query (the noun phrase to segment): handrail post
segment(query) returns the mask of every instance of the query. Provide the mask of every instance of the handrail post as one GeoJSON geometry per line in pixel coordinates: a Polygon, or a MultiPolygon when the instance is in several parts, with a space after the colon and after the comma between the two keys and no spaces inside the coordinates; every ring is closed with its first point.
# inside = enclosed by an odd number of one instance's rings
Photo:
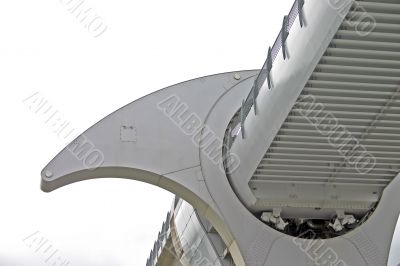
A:
{"type": "MultiPolygon", "coordinates": [[[[256,83],[253,87],[253,96],[252,98],[253,100],[254,114],[257,115],[257,105],[256,101],[258,93],[258,87],[256,83]]],[[[262,69],[261,71],[263,71],[262,69]]]]}
{"type": "Polygon", "coordinates": [[[243,140],[245,137],[244,126],[245,118],[246,118],[244,113],[245,111],[245,99],[244,101],[243,99],[242,104],[240,115],[241,132],[242,138],[243,140]]]}
{"type": "Polygon", "coordinates": [[[272,69],[272,49],[273,48],[269,47],[267,61],[267,77],[268,87],[270,90],[272,86],[271,73],[270,73],[272,69]]]}
{"type": "Polygon", "coordinates": [[[305,3],[305,0],[297,0],[298,8],[298,12],[299,16],[300,26],[303,27],[304,25],[305,19],[304,21],[304,16],[303,7],[305,3]]]}
{"type": "Polygon", "coordinates": [[[284,16],[283,22],[282,25],[281,35],[282,47],[283,58],[286,59],[287,57],[287,48],[286,41],[289,34],[288,27],[288,16],[284,16]]]}

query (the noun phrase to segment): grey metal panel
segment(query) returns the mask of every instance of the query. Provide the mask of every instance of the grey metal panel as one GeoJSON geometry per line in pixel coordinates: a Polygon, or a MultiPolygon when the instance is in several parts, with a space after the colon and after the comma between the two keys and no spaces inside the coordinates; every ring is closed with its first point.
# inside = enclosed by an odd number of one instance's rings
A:
{"type": "Polygon", "coordinates": [[[394,265],[392,266],[400,265],[400,255],[398,251],[400,250],[400,215],[399,217],[395,231],[393,238],[391,242],[391,246],[390,251],[388,265],[389,266],[394,265]]]}
{"type": "MultiPolygon", "coordinates": [[[[256,199],[249,188],[248,183],[258,164],[275,137],[311,74],[343,20],[336,10],[326,1],[310,0],[305,2],[304,9],[304,15],[307,19],[307,27],[301,28],[300,23],[294,23],[287,41],[287,46],[290,52],[290,60],[284,60],[282,56],[278,56],[271,71],[271,75],[273,82],[273,89],[269,90],[267,84],[264,84],[257,99],[258,115],[251,112],[246,119],[244,126],[246,133],[246,138],[237,138],[231,147],[231,152],[240,156],[241,160],[240,167],[231,176],[231,182],[233,185],[242,201],[248,206],[252,206],[256,203],[256,199]]],[[[348,4],[351,1],[341,1],[348,4]]]]}
{"type": "MultiPolygon", "coordinates": [[[[379,200],[384,188],[394,179],[400,168],[399,154],[400,112],[400,73],[398,67],[399,59],[385,56],[388,51],[392,53],[400,53],[400,31],[395,31],[397,20],[390,15],[399,8],[400,4],[371,1],[355,1],[352,10],[363,10],[379,14],[376,25],[370,33],[360,33],[359,16],[347,16],[335,33],[330,32],[323,36],[322,48],[328,46],[327,51],[319,49],[314,59],[315,68],[310,64],[308,70],[313,69],[311,76],[289,68],[296,65],[296,52],[309,55],[304,47],[297,51],[298,45],[292,49],[292,58],[283,64],[288,70],[279,69],[280,65],[275,65],[271,75],[275,80],[275,90],[284,92],[270,92],[258,98],[259,115],[250,114],[245,125],[246,139],[237,138],[231,149],[232,152],[247,154],[238,171],[231,176],[233,185],[241,198],[253,212],[270,211],[274,208],[283,208],[285,215],[290,216],[294,208],[304,208],[292,217],[296,217],[301,212],[304,218],[310,217],[319,218],[313,208],[330,209],[330,212],[320,212],[320,218],[328,218],[335,214],[335,210],[342,209],[350,213],[360,215],[372,209],[379,200]],[[330,134],[323,135],[309,119],[320,120],[317,124],[329,129],[328,116],[335,117],[335,121],[351,136],[358,140],[361,145],[377,161],[369,172],[360,171],[357,167],[346,162],[344,157],[332,143],[330,134]],[[289,72],[304,79],[293,84],[280,86],[279,75],[285,75],[289,72]],[[346,49],[353,52],[347,56],[334,54],[330,49],[346,49]],[[304,115],[311,104],[324,106],[322,110],[316,110],[304,115]],[[268,136],[266,144],[257,149],[255,142],[265,143],[265,139],[256,134],[268,136]],[[257,158],[262,148],[268,148],[260,161],[257,158]],[[300,91],[300,95],[293,105],[293,99],[300,91]],[[278,108],[274,103],[288,103],[278,108]],[[292,91],[290,95],[285,98],[285,91],[292,91]],[[355,58],[354,53],[366,53],[355,58]],[[311,96],[314,102],[304,101],[311,96]],[[255,170],[254,166],[255,162],[260,162],[255,170]],[[375,55],[369,55],[372,49],[375,55]],[[319,61],[320,54],[325,51],[323,55],[319,61]],[[249,180],[248,173],[253,174],[249,180]],[[290,113],[285,114],[290,107],[290,113]],[[329,34],[333,37],[330,41],[329,34]]],[[[290,37],[301,42],[303,35],[290,37]]],[[[294,80],[293,75],[288,75],[286,79],[294,80]]],[[[303,28],[298,33],[307,34],[303,28]]],[[[318,24],[319,29],[326,26],[318,24]]],[[[344,142],[347,135],[342,137],[344,142]]]]}
{"type": "Polygon", "coordinates": [[[182,201],[179,207],[176,208],[173,221],[175,225],[178,237],[183,249],[183,254],[181,258],[181,263],[186,266],[195,265],[208,265],[223,266],[223,260],[219,255],[214,246],[214,243],[206,230],[195,210],[189,203],[182,201]]]}
{"type": "MultiPolygon", "coordinates": [[[[308,254],[293,249],[294,238],[287,236],[272,229],[257,219],[241,202],[233,190],[225,174],[218,165],[197,147],[193,147],[190,137],[185,135],[166,117],[156,112],[156,106],[159,101],[176,94],[194,108],[193,112],[198,113],[202,121],[206,125],[220,138],[224,137],[227,125],[242,103],[253,83],[256,72],[236,72],[242,77],[239,81],[230,73],[208,77],[176,85],[141,99],[119,110],[97,124],[86,132],[88,137],[99,149],[105,152],[105,164],[98,168],[89,170],[66,148],[42,171],[42,189],[49,191],[70,183],[91,178],[108,177],[116,177],[136,179],[162,187],[180,195],[202,213],[216,228],[233,256],[236,265],[273,266],[299,265],[310,266],[308,254]],[[122,126],[136,127],[138,133],[126,132],[121,136],[122,126]],[[288,256],[284,256],[283,250],[293,251],[288,256]]],[[[300,63],[285,75],[278,70],[292,60],[297,62],[295,49],[301,42],[294,42],[294,36],[300,36],[301,31],[310,33],[306,37],[328,43],[331,39],[328,35],[336,33],[338,17],[333,18],[328,10],[328,0],[307,0],[303,12],[308,22],[306,29],[300,29],[296,22],[286,44],[291,58],[284,63],[280,52],[277,56],[276,66],[272,74],[275,87],[270,94],[282,92],[282,100],[270,103],[269,119],[259,128],[251,122],[257,118],[245,119],[245,129],[255,127],[254,132],[263,132],[271,142],[287,114],[301,91],[297,83],[302,78],[296,76],[311,70],[311,63],[315,58],[308,53],[320,52],[322,48],[321,44],[303,44],[306,53],[297,55],[305,60],[306,64],[300,63]],[[272,113],[278,107],[284,107],[277,119],[272,113]],[[283,84],[287,90],[276,90],[283,84]],[[267,126],[271,123],[275,126],[272,130],[267,126]],[[320,36],[327,36],[326,40],[320,36]]],[[[339,257],[351,265],[384,265],[388,256],[390,243],[400,209],[400,205],[392,203],[399,201],[400,178],[396,177],[385,189],[377,209],[366,223],[343,237],[334,238],[326,242],[327,246],[333,248],[339,257]]],[[[398,58],[399,53],[392,51],[379,52],[375,51],[349,51],[355,49],[339,48],[328,48],[327,53],[336,57],[352,55],[359,59],[366,55],[381,64],[392,58],[398,58]]],[[[265,151],[262,147],[250,148],[243,146],[244,154],[241,158],[249,170],[250,163],[245,161],[256,151],[262,157],[265,151]]],[[[346,85],[352,88],[351,94],[358,88],[365,88],[371,94],[377,91],[370,84],[354,85],[347,81],[346,85]]],[[[379,23],[388,23],[399,18],[392,15],[377,16],[379,23]]],[[[354,111],[334,111],[350,120],[354,111]]],[[[375,139],[385,135],[387,141],[394,140],[389,133],[376,133],[375,139]]],[[[335,84],[332,74],[329,81],[320,82],[318,85],[335,84]]],[[[257,105],[264,101],[268,102],[268,96],[260,95],[257,105]]],[[[378,79],[384,81],[383,90],[389,89],[388,79],[378,79]]],[[[358,117],[360,122],[371,114],[367,113],[358,117]]],[[[388,115],[386,121],[396,121],[396,117],[388,115]]],[[[222,158],[222,151],[215,156],[222,158]]],[[[374,36],[374,38],[387,38],[384,36],[374,36]]],[[[252,175],[245,171],[243,176],[252,175]]],[[[393,49],[390,45],[384,49],[393,49]]],[[[246,135],[246,141],[252,138],[246,135]]]]}
{"type": "MultiPolygon", "coordinates": [[[[181,83],[156,92],[138,100],[118,110],[105,118],[84,132],[72,145],[84,145],[88,143],[104,154],[104,161],[100,166],[92,167],[84,164],[87,154],[80,155],[80,149],[74,150],[71,146],[64,149],[43,169],[41,175],[42,179],[41,188],[47,192],[75,182],[95,178],[113,177],[120,178],[127,178],[146,182],[166,189],[188,201],[214,225],[227,245],[238,264],[244,260],[237,246],[233,245],[236,241],[223,220],[219,208],[209,192],[200,158],[203,152],[193,143],[192,136],[184,133],[180,125],[173,122],[170,116],[164,114],[157,106],[161,102],[172,97],[178,97],[178,104],[187,104],[190,109],[186,114],[196,114],[201,120],[201,126],[206,125],[206,121],[213,107],[232,87],[236,87],[242,94],[246,92],[247,86],[246,80],[250,77],[254,77],[257,71],[241,71],[209,76],[181,83]],[[137,131],[136,141],[125,141],[121,139],[121,129],[124,125],[136,127],[137,131]]],[[[229,106],[219,114],[220,118],[229,119],[238,108],[229,106]]],[[[224,175],[223,168],[218,164],[219,173],[224,175]]],[[[223,135],[216,134],[216,138],[223,139],[223,135]]]]}

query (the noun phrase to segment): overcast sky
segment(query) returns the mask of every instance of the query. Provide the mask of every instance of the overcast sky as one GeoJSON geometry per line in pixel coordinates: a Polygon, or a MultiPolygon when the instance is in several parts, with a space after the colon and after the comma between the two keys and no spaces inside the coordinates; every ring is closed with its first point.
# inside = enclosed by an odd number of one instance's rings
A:
{"type": "Polygon", "coordinates": [[[2,139],[3,143],[1,147],[2,173],[0,180],[0,266],[35,265],[51,265],[41,250],[37,251],[32,241],[41,241],[62,260],[69,261],[71,266],[110,265],[144,265],[160,228],[171,205],[173,195],[156,187],[130,180],[105,179],[80,182],[46,194],[39,189],[41,170],[65,145],[39,115],[32,112],[22,100],[38,92],[80,132],[84,130],[118,108],[146,94],[181,81],[215,73],[237,70],[259,68],[265,60],[268,48],[276,38],[283,17],[289,10],[294,0],[266,1],[191,1],[159,0],[155,1],[85,0],[80,4],[75,0],[47,0],[43,1],[15,0],[0,2],[0,71],[2,139]],[[90,26],[78,16],[80,7],[95,15],[90,26]]]}

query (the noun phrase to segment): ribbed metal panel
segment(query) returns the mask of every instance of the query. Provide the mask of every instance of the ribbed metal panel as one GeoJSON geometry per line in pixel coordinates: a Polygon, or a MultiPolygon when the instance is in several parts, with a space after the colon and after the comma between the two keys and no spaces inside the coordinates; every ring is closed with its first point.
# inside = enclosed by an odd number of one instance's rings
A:
{"type": "Polygon", "coordinates": [[[265,207],[287,206],[292,207],[323,207],[336,208],[343,207],[347,210],[371,209],[378,200],[383,190],[399,172],[400,166],[400,17],[400,0],[386,0],[384,1],[356,1],[354,5],[359,8],[352,8],[310,78],[303,91],[255,172],[249,184],[258,200],[258,205],[253,208],[261,211],[265,207]],[[329,136],[324,136],[303,114],[307,104],[302,99],[310,95],[325,108],[308,113],[313,117],[322,119],[325,115],[333,115],[344,129],[351,133],[367,151],[376,158],[375,168],[363,174],[347,163],[343,155],[329,143],[329,136]],[[271,202],[268,198],[272,187],[286,185],[292,188],[292,199],[271,202]],[[377,21],[374,30],[368,34],[355,30],[367,26],[365,22],[359,23],[359,19],[364,13],[359,11],[361,6],[377,21]],[[310,189],[315,188],[316,194],[314,201],[298,199],[295,194],[295,186],[307,185],[310,189]],[[325,194],[317,191],[328,191],[329,186],[350,191],[344,199],[337,199],[327,202],[325,194]]]}

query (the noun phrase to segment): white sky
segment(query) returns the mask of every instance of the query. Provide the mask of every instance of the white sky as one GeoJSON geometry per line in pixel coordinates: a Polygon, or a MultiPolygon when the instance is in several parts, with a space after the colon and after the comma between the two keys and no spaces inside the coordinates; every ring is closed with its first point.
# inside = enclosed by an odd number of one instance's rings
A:
{"type": "Polygon", "coordinates": [[[97,38],[93,37],[61,3],[70,0],[51,0],[43,1],[16,0],[0,2],[0,73],[2,137],[1,157],[3,164],[0,180],[0,266],[33,265],[50,265],[40,253],[29,247],[23,239],[36,232],[47,239],[72,266],[109,265],[144,265],[173,198],[171,194],[156,187],[130,180],[94,180],[77,183],[46,194],[39,189],[41,170],[65,145],[39,117],[31,112],[21,101],[35,92],[39,92],[81,132],[116,109],[148,93],[185,80],[205,75],[235,70],[260,68],[266,57],[268,46],[272,45],[280,28],[283,15],[289,11],[294,0],[266,1],[213,1],[209,0],[197,1],[158,1],[86,0],[85,5],[92,8],[105,19],[108,27],[104,34],[97,38]]]}

